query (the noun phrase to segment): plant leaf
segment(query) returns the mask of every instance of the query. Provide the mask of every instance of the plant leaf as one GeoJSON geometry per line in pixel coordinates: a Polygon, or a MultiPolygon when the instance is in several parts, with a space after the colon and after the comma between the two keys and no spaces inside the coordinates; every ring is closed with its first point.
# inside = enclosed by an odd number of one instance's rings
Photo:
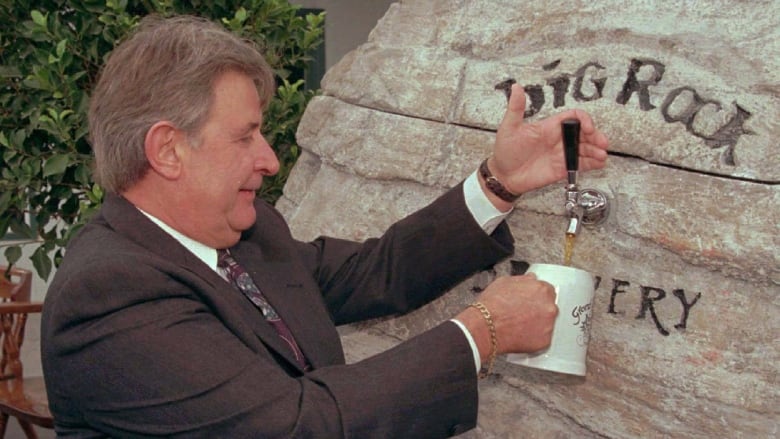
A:
{"type": "Polygon", "coordinates": [[[43,177],[47,177],[53,175],[61,174],[65,172],[70,161],[70,154],[59,154],[53,156],[46,160],[43,169],[43,177]]]}
{"type": "Polygon", "coordinates": [[[32,12],[31,10],[31,17],[34,23],[37,25],[45,28],[47,24],[46,22],[46,18],[41,12],[37,10],[33,10],[32,12]]]}
{"type": "Polygon", "coordinates": [[[14,265],[20,259],[22,255],[22,251],[20,245],[13,245],[15,246],[10,246],[5,250],[4,255],[9,265],[14,265]]]}
{"type": "Polygon", "coordinates": [[[65,52],[67,44],[67,40],[63,39],[57,44],[56,49],[56,53],[58,58],[61,58],[65,52]]]}
{"type": "Polygon", "coordinates": [[[42,280],[47,280],[51,272],[52,266],[52,262],[47,253],[44,246],[39,246],[30,258],[37,273],[42,280]]]}

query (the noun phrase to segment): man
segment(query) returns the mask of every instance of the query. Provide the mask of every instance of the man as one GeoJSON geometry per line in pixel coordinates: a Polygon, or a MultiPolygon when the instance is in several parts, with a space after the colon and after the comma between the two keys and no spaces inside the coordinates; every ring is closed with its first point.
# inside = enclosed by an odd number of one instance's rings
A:
{"type": "Polygon", "coordinates": [[[65,437],[181,437],[236,438],[283,437],[431,438],[455,435],[476,426],[478,369],[489,369],[497,353],[537,351],[549,345],[556,309],[551,286],[530,276],[503,277],[490,284],[475,303],[450,320],[379,355],[347,366],[335,325],[411,310],[428,302],[477,271],[490,266],[512,253],[513,240],[503,220],[516,196],[565,177],[560,128],[562,119],[576,116],[582,123],[581,170],[604,167],[607,141],[584,112],[569,111],[534,124],[523,123],[525,96],[516,85],[486,168],[503,186],[489,188],[477,172],[427,207],[393,225],[382,237],[358,243],[324,237],[307,244],[293,239],[282,217],[268,204],[254,198],[264,176],[273,175],[280,165],[261,133],[262,112],[275,88],[270,70],[257,50],[214,24],[190,17],[163,19],[148,16],[133,35],[112,53],[94,90],[90,110],[90,128],[96,161],[96,178],[108,193],[99,214],[73,239],[46,297],[42,326],[42,356],[48,394],[58,435],[65,437]]]}

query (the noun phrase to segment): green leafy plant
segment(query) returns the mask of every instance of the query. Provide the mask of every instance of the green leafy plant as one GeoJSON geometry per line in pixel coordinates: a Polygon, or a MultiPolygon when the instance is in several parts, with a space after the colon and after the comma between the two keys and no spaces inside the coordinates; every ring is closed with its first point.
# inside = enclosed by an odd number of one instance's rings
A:
{"type": "MultiPolygon", "coordinates": [[[[276,148],[281,164],[279,175],[266,181],[259,195],[273,204],[281,194],[284,183],[298,156],[295,132],[306,105],[317,90],[306,89],[303,79],[313,49],[323,42],[324,13],[301,15],[299,7],[282,0],[212,0],[206,1],[138,0],[11,0],[0,3],[0,239],[12,234],[36,247],[30,257],[38,275],[45,280],[61,260],[66,243],[99,207],[103,199],[103,190],[92,181],[92,154],[88,143],[86,114],[90,92],[105,58],[120,40],[147,14],[197,14],[220,22],[227,28],[258,43],[277,76],[279,89],[266,114],[264,131],[269,142],[276,148]]],[[[20,243],[5,244],[4,256],[9,267],[18,262],[22,255],[20,243]]]]}

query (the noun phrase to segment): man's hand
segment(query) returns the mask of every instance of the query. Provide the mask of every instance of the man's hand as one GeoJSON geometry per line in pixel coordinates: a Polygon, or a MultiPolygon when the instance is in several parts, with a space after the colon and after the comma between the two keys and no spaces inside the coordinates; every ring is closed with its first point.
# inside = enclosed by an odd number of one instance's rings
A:
{"type": "Polygon", "coordinates": [[[579,119],[581,124],[579,170],[584,171],[603,168],[607,157],[608,140],[602,132],[596,129],[591,116],[582,110],[572,109],[535,122],[524,122],[524,115],[526,104],[525,92],[520,85],[514,83],[504,117],[498,129],[493,154],[488,163],[489,168],[494,176],[513,194],[522,194],[566,178],[566,171],[561,130],[561,121],[570,118],[579,119]]]}
{"type": "MultiPolygon", "coordinates": [[[[526,353],[535,352],[549,347],[558,310],[555,304],[556,295],[552,286],[546,282],[537,280],[534,273],[520,276],[508,276],[498,278],[488,286],[478,299],[490,312],[495,326],[498,346],[497,354],[512,353],[526,353]]],[[[456,317],[470,332],[478,347],[481,359],[485,362],[491,350],[490,332],[484,318],[478,310],[471,307],[462,312],[456,317]]]]}

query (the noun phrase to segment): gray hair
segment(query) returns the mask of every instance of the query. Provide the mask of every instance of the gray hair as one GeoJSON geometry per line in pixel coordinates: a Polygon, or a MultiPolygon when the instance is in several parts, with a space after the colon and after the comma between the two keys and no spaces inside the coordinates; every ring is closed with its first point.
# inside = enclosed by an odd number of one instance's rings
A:
{"type": "Polygon", "coordinates": [[[213,84],[226,71],[236,71],[247,75],[255,82],[263,106],[267,105],[275,90],[273,72],[254,44],[231,33],[218,24],[202,18],[187,16],[164,18],[150,15],[142,19],[135,31],[110,54],[92,94],[89,111],[90,140],[95,154],[95,180],[108,192],[119,193],[133,186],[150,168],[144,152],[145,137],[152,125],[163,120],[171,122],[197,144],[199,131],[207,120],[213,99],[213,84]]]}

